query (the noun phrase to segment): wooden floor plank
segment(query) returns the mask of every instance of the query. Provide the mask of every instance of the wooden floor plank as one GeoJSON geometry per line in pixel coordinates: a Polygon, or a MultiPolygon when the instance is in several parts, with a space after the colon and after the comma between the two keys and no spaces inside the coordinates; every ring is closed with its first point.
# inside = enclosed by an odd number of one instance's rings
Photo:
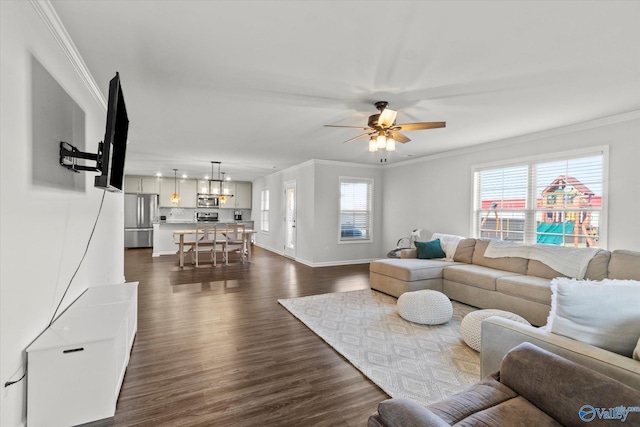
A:
{"type": "Polygon", "coordinates": [[[377,404],[388,396],[280,305],[278,299],[369,288],[368,264],[312,268],[256,247],[251,263],[212,267],[209,263],[197,268],[186,263],[184,269],[177,267],[177,256],[151,257],[151,249],[131,249],[125,251],[125,274],[127,281],[140,281],[138,331],[119,399],[115,417],[88,424],[93,427],[108,426],[364,426],[368,416],[376,410],[377,404]]]}

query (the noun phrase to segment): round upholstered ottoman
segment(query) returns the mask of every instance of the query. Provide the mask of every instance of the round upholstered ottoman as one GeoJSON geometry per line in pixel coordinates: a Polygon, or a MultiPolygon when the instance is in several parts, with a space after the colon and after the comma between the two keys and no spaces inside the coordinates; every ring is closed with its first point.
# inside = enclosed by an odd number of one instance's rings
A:
{"type": "Polygon", "coordinates": [[[420,290],[422,291],[405,292],[398,298],[397,305],[400,316],[406,320],[416,323],[430,325],[435,325],[445,323],[451,319],[453,312],[453,308],[451,302],[447,296],[440,292],[432,290],[420,290]]]}
{"type": "Polygon", "coordinates": [[[486,309],[471,312],[464,317],[461,323],[461,334],[463,339],[468,346],[477,351],[480,351],[481,345],[481,327],[482,321],[489,317],[497,316],[509,319],[524,324],[530,325],[529,322],[517,314],[506,311],[495,309],[486,309]]]}

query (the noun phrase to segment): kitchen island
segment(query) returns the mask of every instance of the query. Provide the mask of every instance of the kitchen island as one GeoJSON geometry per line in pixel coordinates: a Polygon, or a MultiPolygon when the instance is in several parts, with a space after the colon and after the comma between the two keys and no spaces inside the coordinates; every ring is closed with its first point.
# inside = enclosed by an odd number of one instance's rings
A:
{"type": "MultiPolygon", "coordinates": [[[[153,239],[153,251],[152,256],[157,257],[163,255],[175,255],[178,251],[178,241],[176,236],[174,239],[174,232],[178,230],[196,230],[196,224],[195,220],[168,220],[164,222],[157,223],[153,225],[154,230],[153,239]]],[[[225,225],[228,223],[234,223],[245,224],[248,229],[253,229],[254,221],[239,221],[235,222],[231,221],[221,222],[223,221],[215,223],[219,225],[225,225]]]]}

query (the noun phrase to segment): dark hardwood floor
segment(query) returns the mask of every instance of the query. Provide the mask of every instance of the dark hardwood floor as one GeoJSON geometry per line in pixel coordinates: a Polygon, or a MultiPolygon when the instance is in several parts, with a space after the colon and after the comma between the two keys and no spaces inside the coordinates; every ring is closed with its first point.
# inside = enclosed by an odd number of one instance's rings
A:
{"type": "Polygon", "coordinates": [[[139,281],[138,330],[114,418],[90,424],[99,426],[364,426],[368,417],[387,395],[279,304],[276,299],[369,288],[368,264],[333,267],[311,268],[255,246],[252,263],[243,265],[238,262],[226,267],[203,264],[198,268],[188,265],[182,270],[178,267],[176,256],[151,257],[151,249],[125,250],[125,273],[127,281],[139,281]]]}

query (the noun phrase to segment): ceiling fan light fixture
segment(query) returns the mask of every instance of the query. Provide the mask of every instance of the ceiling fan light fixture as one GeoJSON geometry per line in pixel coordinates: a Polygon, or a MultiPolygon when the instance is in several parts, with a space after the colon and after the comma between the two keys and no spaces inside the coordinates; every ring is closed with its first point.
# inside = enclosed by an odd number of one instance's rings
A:
{"type": "Polygon", "coordinates": [[[395,151],[397,142],[406,143],[412,140],[400,132],[442,128],[446,126],[446,122],[421,122],[400,124],[396,124],[397,111],[387,108],[389,104],[385,101],[379,101],[374,104],[379,113],[375,114],[369,116],[367,126],[325,125],[327,127],[342,128],[361,129],[365,132],[342,142],[347,143],[369,136],[369,142],[368,151],[375,152],[380,150],[395,151]]]}
{"type": "Polygon", "coordinates": [[[378,151],[377,139],[375,137],[371,137],[370,141],[369,142],[369,152],[374,152],[378,151]]]}
{"type": "Polygon", "coordinates": [[[395,141],[392,137],[388,137],[386,143],[386,151],[395,151],[396,147],[395,141]]]}

